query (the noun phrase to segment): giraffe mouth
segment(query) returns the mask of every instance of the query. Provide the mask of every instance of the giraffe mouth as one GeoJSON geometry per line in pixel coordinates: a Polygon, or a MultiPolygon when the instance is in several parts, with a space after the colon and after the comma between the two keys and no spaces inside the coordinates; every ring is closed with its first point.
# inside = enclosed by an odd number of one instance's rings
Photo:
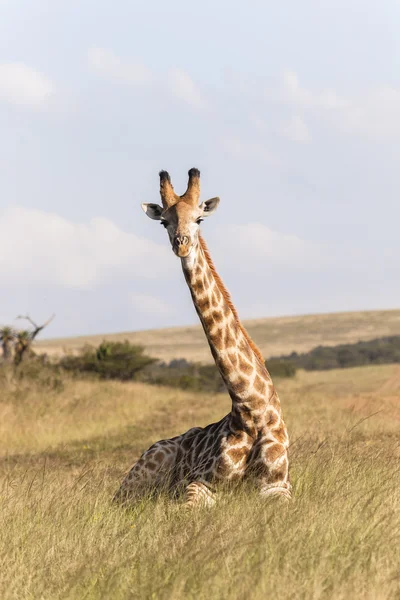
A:
{"type": "Polygon", "coordinates": [[[180,258],[184,258],[188,256],[190,253],[193,247],[192,245],[181,245],[177,246],[174,246],[173,249],[174,253],[180,258]]]}

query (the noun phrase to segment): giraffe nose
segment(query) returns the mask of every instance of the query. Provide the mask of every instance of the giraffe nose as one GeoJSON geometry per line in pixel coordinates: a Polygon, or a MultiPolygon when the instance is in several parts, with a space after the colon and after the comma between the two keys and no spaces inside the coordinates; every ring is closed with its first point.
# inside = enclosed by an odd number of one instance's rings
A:
{"type": "Polygon", "coordinates": [[[188,246],[189,244],[189,238],[188,236],[184,236],[178,235],[180,236],[175,236],[174,240],[174,244],[176,247],[183,246],[188,246]]]}

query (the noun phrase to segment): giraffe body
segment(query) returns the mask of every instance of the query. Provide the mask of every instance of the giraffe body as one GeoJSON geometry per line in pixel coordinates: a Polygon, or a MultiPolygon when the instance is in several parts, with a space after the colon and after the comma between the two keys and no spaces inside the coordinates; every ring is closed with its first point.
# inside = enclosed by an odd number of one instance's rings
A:
{"type": "MultiPolygon", "coordinates": [[[[132,468],[125,479],[116,495],[117,499],[126,500],[153,492],[164,491],[174,496],[184,492],[188,505],[201,500],[210,505],[214,503],[214,494],[228,485],[246,479],[252,479],[259,487],[261,494],[272,495],[278,494],[290,498],[290,487],[287,464],[287,439],[283,445],[280,440],[279,427],[262,429],[255,437],[244,431],[237,430],[235,420],[229,413],[221,421],[211,424],[204,428],[194,428],[179,436],[157,442],[146,451],[132,468]]],[[[271,420],[278,422],[274,415],[271,420]]],[[[274,411],[271,406],[270,413],[274,411]]]]}
{"type": "MultiPolygon", "coordinates": [[[[211,352],[232,400],[232,409],[223,419],[204,428],[194,428],[179,436],[158,442],[146,451],[129,472],[116,495],[121,500],[153,490],[165,489],[173,494],[185,490],[188,507],[198,503],[213,505],[216,490],[227,484],[249,478],[253,479],[262,495],[277,495],[290,499],[290,486],[287,455],[289,442],[278,396],[259,350],[252,341],[242,325],[228,293],[216,271],[205,243],[198,231],[199,222],[210,208],[206,202],[198,207],[199,183],[199,172],[193,168],[189,173],[188,192],[182,197],[175,196],[167,174],[161,173],[161,193],[164,209],[147,208],[158,205],[146,205],[145,211],[155,211],[161,221],[165,221],[174,251],[181,259],[183,271],[196,310],[208,340],[211,352]]],[[[213,206],[218,199],[207,201],[213,206]]]]}

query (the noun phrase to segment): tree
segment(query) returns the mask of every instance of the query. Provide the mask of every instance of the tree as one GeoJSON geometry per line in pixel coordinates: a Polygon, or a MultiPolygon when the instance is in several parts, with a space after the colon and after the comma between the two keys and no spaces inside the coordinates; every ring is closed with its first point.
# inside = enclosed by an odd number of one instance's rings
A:
{"type": "Polygon", "coordinates": [[[27,352],[27,350],[29,355],[32,343],[38,334],[54,319],[55,315],[52,315],[44,324],[39,326],[27,315],[25,316],[18,316],[17,319],[24,319],[30,322],[34,329],[30,331],[26,330],[22,330],[16,333],[16,337],[17,341],[15,347],[15,352],[14,361],[16,365],[20,364],[27,352]]]}
{"type": "Polygon", "coordinates": [[[31,332],[24,330],[19,330],[16,334],[16,340],[14,348],[14,363],[17,365],[21,363],[26,352],[30,348],[31,342],[31,332]]]}
{"type": "Polygon", "coordinates": [[[0,328],[0,340],[2,348],[3,354],[3,360],[8,363],[11,359],[11,353],[12,345],[15,339],[16,332],[12,327],[8,326],[4,326],[0,328]]]}

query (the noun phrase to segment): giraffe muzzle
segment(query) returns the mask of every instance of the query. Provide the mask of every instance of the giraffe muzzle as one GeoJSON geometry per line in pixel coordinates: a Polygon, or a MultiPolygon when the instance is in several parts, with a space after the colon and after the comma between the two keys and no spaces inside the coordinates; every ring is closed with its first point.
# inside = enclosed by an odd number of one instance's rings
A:
{"type": "Polygon", "coordinates": [[[175,236],[173,244],[173,251],[177,256],[182,258],[187,257],[190,252],[192,248],[191,239],[187,236],[175,236]]]}

